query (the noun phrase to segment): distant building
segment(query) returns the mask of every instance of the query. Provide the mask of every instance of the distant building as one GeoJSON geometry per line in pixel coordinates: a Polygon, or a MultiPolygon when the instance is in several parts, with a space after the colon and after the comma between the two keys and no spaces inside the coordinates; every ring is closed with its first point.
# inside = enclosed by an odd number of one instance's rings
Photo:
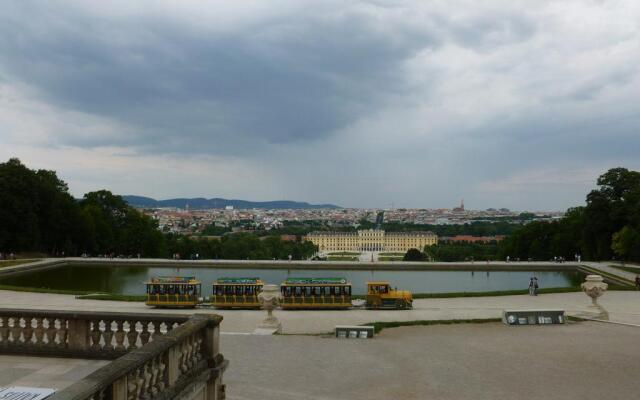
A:
{"type": "Polygon", "coordinates": [[[280,236],[281,240],[282,241],[295,242],[297,241],[297,237],[296,235],[284,234],[280,236]]]}
{"type": "Polygon", "coordinates": [[[404,232],[391,232],[387,233],[383,230],[375,229],[361,230],[355,232],[330,232],[318,231],[309,233],[304,239],[317,245],[320,251],[352,251],[356,252],[365,251],[386,251],[405,252],[412,248],[422,250],[425,246],[436,245],[438,242],[438,236],[432,232],[426,231],[404,232]]]}
{"type": "Polygon", "coordinates": [[[464,212],[465,210],[464,204],[464,200],[463,198],[459,207],[452,208],[454,209],[451,211],[458,212],[464,212]]]}

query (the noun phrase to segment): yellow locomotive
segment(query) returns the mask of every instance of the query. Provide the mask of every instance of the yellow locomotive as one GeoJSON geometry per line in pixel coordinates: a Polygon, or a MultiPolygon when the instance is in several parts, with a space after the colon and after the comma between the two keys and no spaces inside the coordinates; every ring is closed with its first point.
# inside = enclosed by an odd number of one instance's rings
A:
{"type": "Polygon", "coordinates": [[[391,288],[389,282],[383,281],[373,281],[371,282],[367,282],[367,288],[366,301],[365,305],[367,309],[412,309],[412,293],[409,291],[404,291],[391,288]]]}

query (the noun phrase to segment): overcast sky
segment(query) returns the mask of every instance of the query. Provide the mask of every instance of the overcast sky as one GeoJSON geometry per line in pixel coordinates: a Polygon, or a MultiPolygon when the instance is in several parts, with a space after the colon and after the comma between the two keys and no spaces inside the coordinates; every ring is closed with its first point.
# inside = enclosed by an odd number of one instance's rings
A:
{"type": "Polygon", "coordinates": [[[17,156],[31,168],[55,169],[76,196],[104,187],[118,194],[136,194],[160,198],[183,197],[217,197],[269,200],[289,199],[354,207],[453,207],[464,197],[467,208],[507,207],[518,210],[561,210],[581,204],[599,174],[614,166],[640,169],[640,2],[595,0],[345,1],[260,0],[230,1],[49,1],[7,0],[0,2],[0,161],[17,156]]]}

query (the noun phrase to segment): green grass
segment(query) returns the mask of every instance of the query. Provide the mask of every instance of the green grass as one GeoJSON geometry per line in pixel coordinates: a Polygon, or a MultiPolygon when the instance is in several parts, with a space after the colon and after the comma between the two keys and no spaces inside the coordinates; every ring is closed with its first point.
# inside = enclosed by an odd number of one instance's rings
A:
{"type": "Polygon", "coordinates": [[[406,254],[405,253],[399,252],[382,252],[378,254],[381,256],[397,256],[402,257],[406,254]]]}
{"type": "Polygon", "coordinates": [[[360,325],[363,326],[373,326],[375,333],[378,333],[384,329],[401,327],[406,326],[418,326],[441,325],[475,323],[493,323],[503,321],[499,318],[488,318],[486,319],[471,319],[449,320],[423,320],[403,321],[381,322],[373,322],[360,325]]]}
{"type": "Polygon", "coordinates": [[[403,256],[379,256],[378,259],[380,261],[403,261],[403,256]]]}
{"type": "Polygon", "coordinates": [[[635,266],[631,266],[625,265],[626,266],[615,265],[611,265],[611,267],[619,269],[625,271],[633,273],[640,274],[640,267],[635,266]]]}
{"type": "MultiPolygon", "coordinates": [[[[528,294],[528,289],[520,289],[516,290],[497,291],[481,292],[459,292],[437,293],[413,293],[413,299],[451,298],[470,297],[491,297],[500,296],[523,295],[528,294]]],[[[570,287],[548,288],[539,289],[538,294],[544,294],[561,293],[580,292],[581,288],[577,286],[570,287]]],[[[624,291],[635,290],[631,287],[611,284],[609,286],[609,290],[620,290],[624,291]]],[[[365,299],[365,295],[352,295],[352,299],[365,299]]]]}
{"type": "Polygon", "coordinates": [[[0,260],[0,268],[8,267],[23,264],[39,261],[42,259],[18,259],[16,260],[0,260]]]}
{"type": "MultiPolygon", "coordinates": [[[[633,282],[630,280],[628,280],[619,276],[611,274],[592,268],[584,266],[581,267],[581,268],[588,271],[593,274],[601,275],[605,280],[614,281],[619,281],[626,282],[628,286],[633,287],[635,286],[633,282]]],[[[622,285],[618,285],[616,286],[620,286],[622,285]]]]}
{"type": "Polygon", "coordinates": [[[93,300],[123,301],[128,302],[142,302],[146,301],[146,295],[131,295],[113,294],[105,293],[103,294],[92,294],[80,295],[76,296],[76,299],[93,300]]]}
{"type": "Polygon", "coordinates": [[[357,252],[348,252],[344,251],[346,252],[332,252],[327,254],[327,255],[332,256],[332,255],[337,256],[358,256],[361,254],[357,252]]]}
{"type": "Polygon", "coordinates": [[[358,261],[359,258],[358,257],[350,256],[328,256],[327,259],[329,261],[358,261]]]}
{"type": "Polygon", "coordinates": [[[95,291],[68,290],[58,289],[45,288],[29,287],[15,286],[7,285],[0,285],[0,290],[5,290],[21,292],[47,293],[55,294],[76,295],[82,295],[95,294],[95,291]]]}

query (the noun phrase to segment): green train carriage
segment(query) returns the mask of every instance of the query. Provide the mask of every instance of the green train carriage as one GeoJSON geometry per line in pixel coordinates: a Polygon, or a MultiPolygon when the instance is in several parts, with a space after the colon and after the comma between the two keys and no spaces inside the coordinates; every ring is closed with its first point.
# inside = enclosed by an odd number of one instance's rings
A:
{"type": "Polygon", "coordinates": [[[212,304],[217,308],[231,308],[260,309],[260,304],[257,297],[262,290],[263,283],[259,278],[219,278],[213,284],[212,304]]]}
{"type": "Polygon", "coordinates": [[[290,278],[281,284],[280,290],[283,297],[281,304],[281,309],[349,309],[352,305],[351,301],[352,285],[344,278],[290,278]]]}

